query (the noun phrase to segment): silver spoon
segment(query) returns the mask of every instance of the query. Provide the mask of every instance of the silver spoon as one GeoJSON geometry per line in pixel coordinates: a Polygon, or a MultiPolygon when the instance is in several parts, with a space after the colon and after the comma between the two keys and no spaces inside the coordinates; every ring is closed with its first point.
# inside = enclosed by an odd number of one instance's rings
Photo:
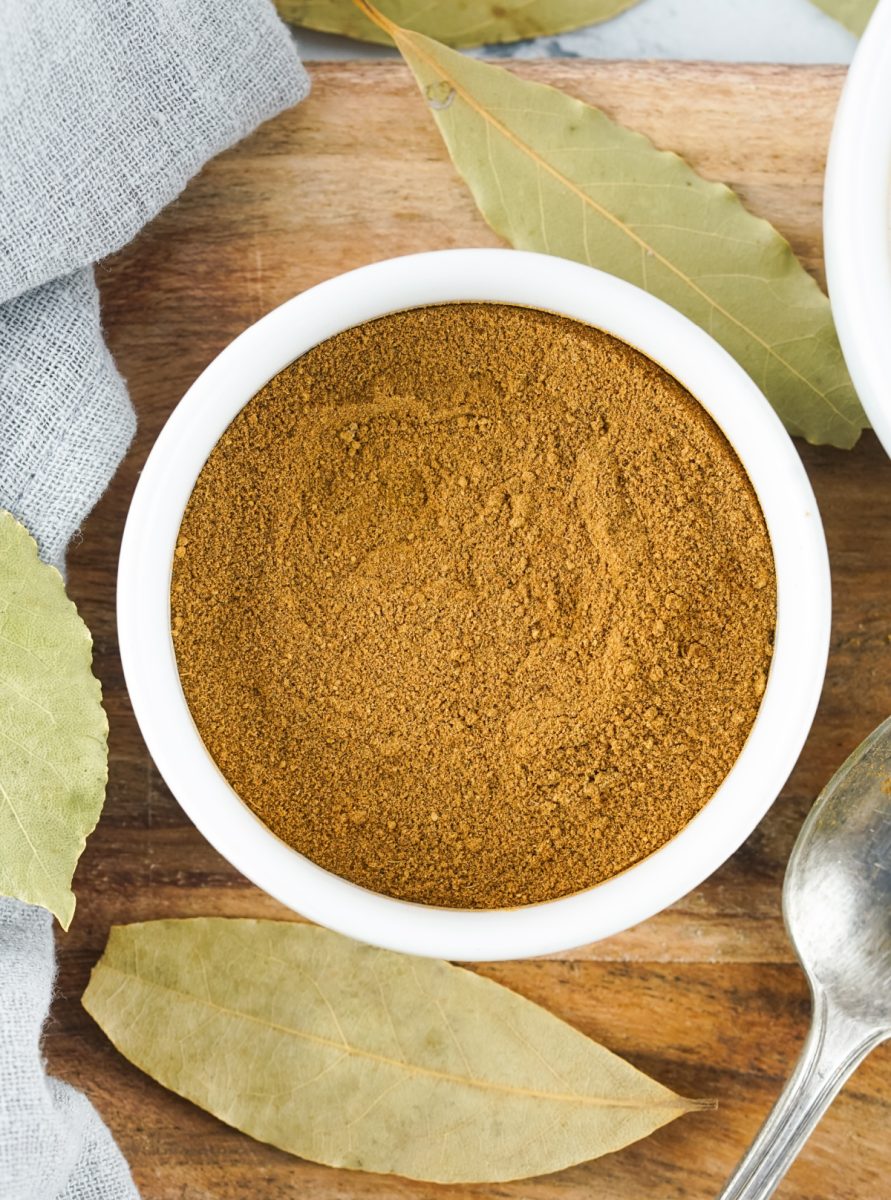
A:
{"type": "Polygon", "coordinates": [[[887,719],[854,752],[822,791],[802,828],[789,861],[784,883],[783,904],[786,927],[810,983],[813,1007],[812,1025],[796,1069],[719,1200],[764,1200],[771,1195],[832,1101],[866,1054],[891,1035],[891,718],[887,719]]]}

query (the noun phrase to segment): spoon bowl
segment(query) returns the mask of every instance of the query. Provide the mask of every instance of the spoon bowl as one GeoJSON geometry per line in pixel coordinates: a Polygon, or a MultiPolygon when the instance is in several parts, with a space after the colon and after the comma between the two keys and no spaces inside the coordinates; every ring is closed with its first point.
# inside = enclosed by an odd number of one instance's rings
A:
{"type": "Polygon", "coordinates": [[[786,927],[810,982],[813,1004],[812,1025],[796,1069],[751,1147],[721,1195],[720,1200],[764,1200],[771,1195],[826,1109],[864,1057],[891,1034],[891,717],[858,747],[821,793],[800,832],[786,872],[783,902],[786,927]]]}
{"type": "Polygon", "coordinates": [[[815,805],[800,834],[789,863],[784,886],[784,912],[788,932],[813,988],[823,990],[847,1016],[891,1033],[891,717],[875,730],[840,768],[815,805]]]}

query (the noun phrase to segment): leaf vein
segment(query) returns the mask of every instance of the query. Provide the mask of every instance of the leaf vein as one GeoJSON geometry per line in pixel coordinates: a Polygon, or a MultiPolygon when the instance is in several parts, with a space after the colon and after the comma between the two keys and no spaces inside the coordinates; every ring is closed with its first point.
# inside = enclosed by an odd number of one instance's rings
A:
{"type": "MultiPolygon", "coordinates": [[[[561,1093],[509,1084],[504,1082],[465,1077],[437,1069],[395,1059],[361,1047],[342,1044],[329,1038],[232,1008],[121,968],[108,963],[101,963],[97,969],[132,979],[145,988],[165,992],[182,1000],[209,1007],[227,1016],[259,1025],[291,1037],[335,1050],[343,1050],[346,1055],[367,1060],[445,1082],[503,1094],[554,1102],[599,1107],[612,1107],[632,1109],[653,1108],[684,1112],[689,1110],[691,1103],[678,1096],[670,1096],[663,1098],[630,1099],[621,1097],[597,1097],[574,1093],[561,1093]]],[[[136,1017],[127,1023],[131,1030],[136,1022],[136,1017]]]]}

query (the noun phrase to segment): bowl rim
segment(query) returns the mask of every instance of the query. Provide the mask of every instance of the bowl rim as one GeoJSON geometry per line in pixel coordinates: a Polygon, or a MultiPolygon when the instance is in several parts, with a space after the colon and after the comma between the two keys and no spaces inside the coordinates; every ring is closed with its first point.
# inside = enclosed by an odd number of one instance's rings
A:
{"type": "Polygon", "coordinates": [[[117,612],[121,659],[134,713],[158,770],[189,817],[218,852],[259,887],[296,912],[353,938],[398,951],[467,961],[509,959],[563,951],[618,933],[664,909],[698,885],[737,849],[760,821],[785,782],[807,737],[821,692],[828,653],[831,603],[828,557],[817,504],[801,461],[781,422],[749,376],[709,335],[659,299],[615,277],[557,257],[505,249],[452,249],[383,260],[330,279],[285,302],[237,336],[206,368],[175,407],[148,457],[131,502],[119,558],[117,612]],[[701,812],[670,842],[628,870],[582,893],[521,908],[476,911],[435,908],[376,894],[329,873],[280,841],[239,799],[207,752],[192,719],[179,681],[170,630],[169,588],[174,547],[184,508],[205,460],[228,424],[259,388],[295,358],[335,333],[394,311],[452,301],[510,303],[564,314],[607,331],[637,347],[681,381],[718,422],[749,474],[767,523],[777,571],[777,624],[773,659],[758,716],[736,764],[701,812]]]}
{"type": "Polygon", "coordinates": [[[856,51],[842,91],[830,141],[824,191],[824,234],[827,280],[833,315],[846,362],[862,405],[886,451],[891,454],[891,280],[891,0],[880,0],[856,51]]]}

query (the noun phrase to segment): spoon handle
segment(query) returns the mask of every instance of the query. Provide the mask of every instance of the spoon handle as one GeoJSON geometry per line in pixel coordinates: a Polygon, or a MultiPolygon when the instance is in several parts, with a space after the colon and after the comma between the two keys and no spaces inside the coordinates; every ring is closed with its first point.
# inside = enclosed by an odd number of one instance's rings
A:
{"type": "Polygon", "coordinates": [[[812,1024],[797,1065],[752,1145],[721,1194],[718,1200],[768,1200],[833,1099],[862,1060],[887,1034],[852,1020],[828,1003],[824,993],[816,993],[812,1024]]]}

